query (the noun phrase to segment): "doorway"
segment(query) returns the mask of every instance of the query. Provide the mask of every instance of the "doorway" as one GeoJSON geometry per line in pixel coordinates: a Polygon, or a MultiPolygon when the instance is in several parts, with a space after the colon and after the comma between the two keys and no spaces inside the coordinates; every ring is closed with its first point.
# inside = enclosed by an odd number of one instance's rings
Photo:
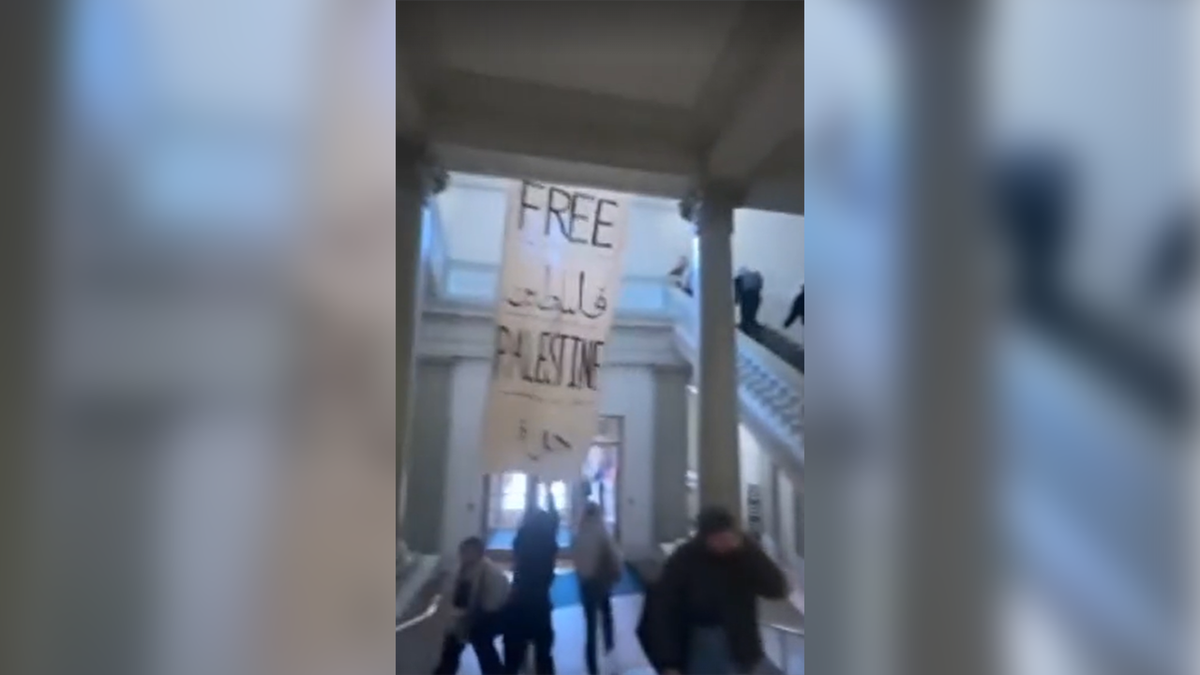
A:
{"type": "Polygon", "coordinates": [[[600,508],[606,525],[611,533],[616,534],[617,530],[618,485],[617,474],[619,463],[619,446],[596,444],[591,447],[582,472],[581,503],[577,511],[578,515],[582,515],[582,509],[589,503],[596,503],[600,508]]]}
{"type": "Polygon", "coordinates": [[[567,516],[572,512],[571,493],[565,481],[555,481],[547,484],[524,472],[507,472],[503,474],[484,476],[484,491],[487,496],[483,528],[488,549],[495,551],[510,551],[518,528],[529,506],[534,505],[550,511],[552,506],[559,512],[562,523],[558,537],[560,547],[566,548],[570,542],[570,522],[567,516]]]}
{"type": "Polygon", "coordinates": [[[588,501],[601,505],[606,523],[615,536],[619,536],[619,474],[623,437],[623,418],[615,416],[603,416],[600,420],[600,428],[580,470],[580,480],[574,484],[564,481],[542,482],[523,472],[510,472],[483,476],[484,503],[482,529],[489,551],[502,553],[511,551],[516,532],[529,506],[534,505],[544,509],[551,508],[551,497],[562,522],[557,539],[565,554],[570,544],[570,534],[588,501]]]}

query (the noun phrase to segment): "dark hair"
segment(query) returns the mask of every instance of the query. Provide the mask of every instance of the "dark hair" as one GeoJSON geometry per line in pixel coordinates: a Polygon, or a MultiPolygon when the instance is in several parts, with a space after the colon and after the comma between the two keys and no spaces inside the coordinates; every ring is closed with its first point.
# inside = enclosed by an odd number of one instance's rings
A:
{"type": "Polygon", "coordinates": [[[482,553],[485,549],[485,545],[482,539],[476,536],[472,536],[465,539],[460,543],[459,548],[460,552],[473,549],[482,553]]]}
{"type": "Polygon", "coordinates": [[[727,508],[718,506],[710,506],[702,509],[697,517],[697,531],[700,536],[706,536],[736,529],[736,520],[727,508]]]}
{"type": "Polygon", "coordinates": [[[583,509],[583,515],[586,517],[593,517],[600,516],[602,513],[599,503],[589,501],[583,509]]]}

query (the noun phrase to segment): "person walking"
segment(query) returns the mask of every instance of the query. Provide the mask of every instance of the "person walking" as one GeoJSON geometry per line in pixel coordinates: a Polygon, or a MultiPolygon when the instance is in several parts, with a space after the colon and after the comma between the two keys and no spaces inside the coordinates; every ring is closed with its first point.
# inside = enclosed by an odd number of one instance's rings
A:
{"type": "Polygon", "coordinates": [[[529,646],[533,644],[536,675],[556,675],[552,652],[554,636],[550,590],[554,580],[558,553],[557,532],[560,523],[556,512],[535,508],[529,512],[518,530],[513,547],[513,581],[506,613],[507,623],[504,638],[504,671],[509,675],[516,675],[523,666],[529,646]]]}
{"type": "Polygon", "coordinates": [[[785,329],[790,328],[798,319],[803,326],[804,320],[804,287],[802,286],[798,294],[794,299],[788,315],[783,325],[785,329]]]}
{"type": "Polygon", "coordinates": [[[740,306],[740,322],[742,330],[750,332],[759,326],[757,317],[762,299],[762,293],[764,282],[761,273],[746,267],[740,267],[734,280],[735,303],[740,306]]]}
{"type": "Polygon", "coordinates": [[[598,504],[590,501],[585,508],[583,516],[572,541],[572,554],[579,583],[582,609],[585,620],[585,657],[589,675],[599,675],[596,640],[597,614],[600,619],[606,659],[610,657],[614,647],[614,630],[611,600],[612,589],[621,579],[623,566],[615,545],[604,521],[602,510],[598,504]]]}
{"type": "Polygon", "coordinates": [[[440,660],[434,671],[434,675],[455,675],[459,669],[461,654],[468,643],[475,651],[483,675],[503,675],[503,665],[495,645],[495,639],[501,632],[502,619],[501,612],[507,601],[510,585],[507,577],[502,570],[484,556],[484,543],[479,537],[470,537],[459,545],[460,564],[457,573],[449,579],[451,585],[444,597],[452,598],[452,623],[444,638],[440,660]]]}
{"type": "Polygon", "coordinates": [[[785,599],[790,589],[783,573],[758,545],[743,533],[728,510],[718,507],[706,507],[698,517],[696,534],[671,554],[656,585],[648,619],[650,634],[648,656],[664,675],[740,675],[753,673],[765,659],[758,619],[758,598],[785,599]]]}

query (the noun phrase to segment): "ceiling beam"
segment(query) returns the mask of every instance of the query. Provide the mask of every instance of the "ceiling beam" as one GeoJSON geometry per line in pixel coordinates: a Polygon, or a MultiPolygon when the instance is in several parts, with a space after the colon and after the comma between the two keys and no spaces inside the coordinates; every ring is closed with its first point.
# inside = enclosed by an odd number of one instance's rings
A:
{"type": "Polygon", "coordinates": [[[757,83],[757,78],[770,64],[783,41],[792,37],[792,27],[803,20],[803,3],[781,2],[746,2],[741,9],[738,19],[705,82],[700,94],[694,103],[692,112],[701,147],[709,148],[731,120],[739,105],[757,83]]]}
{"type": "Polygon", "coordinates": [[[398,2],[396,9],[396,80],[397,134],[399,138],[416,141],[423,140],[428,130],[427,125],[430,114],[428,108],[426,78],[432,51],[427,18],[423,14],[430,8],[424,7],[426,3],[398,2]]]}
{"type": "Polygon", "coordinates": [[[535,155],[484,149],[456,144],[436,143],[434,149],[441,164],[449,171],[544,181],[550,183],[587,187],[657,197],[678,198],[685,193],[690,183],[690,174],[686,172],[677,173],[614,167],[608,164],[599,164],[535,155]]]}
{"type": "Polygon", "coordinates": [[[403,49],[397,48],[396,93],[397,135],[402,138],[415,138],[421,136],[425,127],[425,114],[416,84],[412,74],[411,66],[403,49]]]}
{"type": "Polygon", "coordinates": [[[728,123],[708,152],[706,167],[709,178],[739,182],[749,182],[761,164],[770,157],[777,146],[802,131],[804,119],[804,51],[803,24],[801,20],[779,44],[775,56],[761,73],[756,84],[743,97],[728,123]]]}
{"type": "Polygon", "coordinates": [[[703,154],[692,149],[679,118],[684,115],[674,109],[581,92],[568,92],[550,87],[459,74],[443,73],[443,87],[431,93],[428,111],[428,138],[437,145],[471,147],[487,151],[532,156],[578,164],[607,165],[620,169],[663,174],[693,175],[700,167],[703,154]]]}
{"type": "Polygon", "coordinates": [[[750,183],[746,195],[745,202],[747,207],[763,210],[804,216],[804,199],[803,174],[788,176],[760,177],[750,183]]]}

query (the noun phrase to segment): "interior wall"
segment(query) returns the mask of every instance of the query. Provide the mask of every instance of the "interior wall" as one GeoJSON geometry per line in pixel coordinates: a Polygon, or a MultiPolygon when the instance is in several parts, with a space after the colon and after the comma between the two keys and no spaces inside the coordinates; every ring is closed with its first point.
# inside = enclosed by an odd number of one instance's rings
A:
{"type": "Polygon", "coordinates": [[[745,425],[740,424],[738,429],[739,445],[741,496],[743,507],[743,512],[748,514],[748,503],[750,486],[759,482],[762,449],[756,437],[745,425]]]}
{"type": "Polygon", "coordinates": [[[671,541],[687,535],[689,531],[689,503],[687,485],[689,429],[688,390],[691,368],[672,366],[655,369],[654,447],[651,452],[654,462],[653,490],[654,538],[656,542],[671,541]]]}
{"type": "MultiPolygon", "coordinates": [[[[655,385],[655,370],[647,366],[628,367],[612,366],[602,370],[600,414],[624,417],[624,443],[619,481],[620,497],[619,512],[621,545],[630,556],[642,555],[654,548],[654,507],[655,385]]],[[[480,534],[483,513],[482,470],[482,433],[487,387],[490,376],[490,363],[482,359],[463,359],[455,364],[450,380],[451,387],[446,455],[445,490],[442,505],[442,553],[451,554],[462,538],[480,534]]],[[[425,517],[414,510],[411,518],[425,517]]]]}
{"type": "MultiPolygon", "coordinates": [[[[733,243],[733,258],[735,269],[742,265],[758,270],[764,276],[764,295],[770,298],[783,299],[790,303],[804,281],[804,216],[771,212],[752,209],[741,209],[737,211],[733,243]]],[[[777,324],[783,321],[784,316],[775,317],[767,315],[762,317],[763,321],[770,324],[777,324]]],[[[764,313],[772,309],[764,305],[764,313]]]]}
{"type": "MultiPolygon", "coordinates": [[[[693,385],[689,385],[687,394],[688,398],[688,471],[697,476],[699,469],[699,404],[698,389],[693,385]]],[[[699,494],[697,485],[690,482],[688,492],[688,516],[692,522],[699,511],[699,494]]]]}
{"type": "Polygon", "coordinates": [[[779,528],[779,546],[780,550],[803,556],[803,549],[801,541],[798,536],[800,529],[796,516],[797,511],[796,502],[803,497],[796,493],[793,482],[785,472],[781,471],[776,474],[776,491],[778,502],[778,512],[780,517],[779,528]]]}

